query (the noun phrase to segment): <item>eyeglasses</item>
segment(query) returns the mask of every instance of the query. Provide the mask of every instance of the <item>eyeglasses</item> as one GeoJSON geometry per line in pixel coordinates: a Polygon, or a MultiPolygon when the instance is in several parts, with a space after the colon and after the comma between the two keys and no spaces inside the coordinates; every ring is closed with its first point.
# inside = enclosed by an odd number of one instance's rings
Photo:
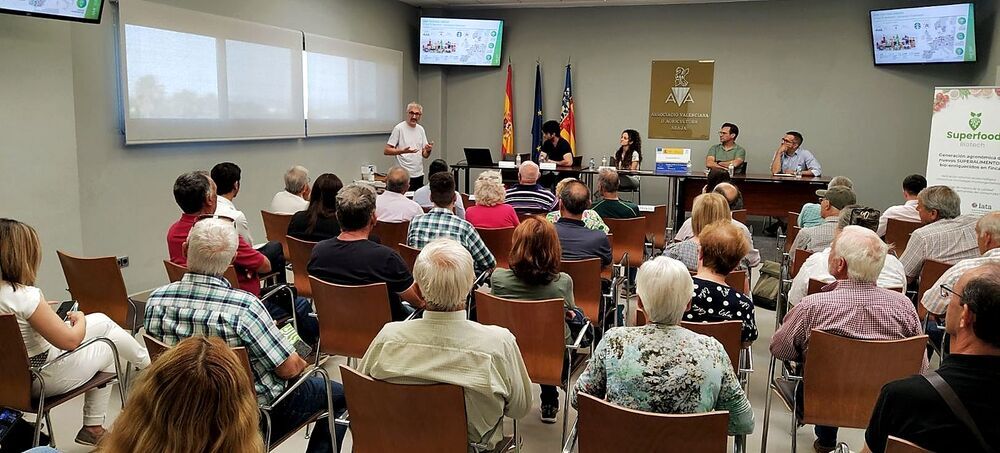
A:
{"type": "Polygon", "coordinates": [[[975,304],[965,301],[963,303],[964,295],[960,294],[953,290],[953,288],[946,284],[939,285],[941,297],[948,297],[951,295],[957,296],[961,304],[969,307],[969,308],[974,314],[976,311],[975,304]]]}
{"type": "Polygon", "coordinates": [[[415,112],[411,111],[407,114],[414,116],[421,116],[422,114],[422,112],[415,112]]]}
{"type": "Polygon", "coordinates": [[[230,217],[216,214],[202,214],[204,215],[199,215],[195,222],[196,223],[203,220],[208,219],[218,219],[227,221],[235,225],[235,219],[230,217]]]}
{"type": "Polygon", "coordinates": [[[793,145],[796,143],[792,140],[789,140],[784,138],[780,140],[782,141],[781,142],[786,144],[793,145]]]}

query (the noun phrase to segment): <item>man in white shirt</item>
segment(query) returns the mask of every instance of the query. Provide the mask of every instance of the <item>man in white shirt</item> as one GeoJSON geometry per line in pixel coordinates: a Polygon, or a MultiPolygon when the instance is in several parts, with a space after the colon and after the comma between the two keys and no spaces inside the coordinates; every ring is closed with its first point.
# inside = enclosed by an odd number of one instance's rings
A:
{"type": "Polygon", "coordinates": [[[389,222],[400,222],[409,221],[414,217],[423,213],[421,206],[404,195],[408,190],[410,178],[408,171],[401,167],[392,167],[389,171],[386,178],[386,190],[376,198],[376,217],[378,221],[389,222]]]}
{"type": "Polygon", "coordinates": [[[923,189],[927,187],[927,182],[924,176],[917,174],[913,174],[908,176],[903,180],[902,187],[905,203],[902,205],[892,206],[886,209],[880,217],[877,232],[880,236],[884,236],[886,232],[887,222],[889,218],[909,222],[921,223],[920,214],[917,211],[918,195],[923,189]]]}
{"type": "MultiPolygon", "coordinates": [[[[812,254],[802,265],[795,277],[788,294],[789,303],[793,305],[807,295],[809,280],[813,279],[821,281],[827,284],[837,280],[829,273],[828,262],[831,249],[827,247],[823,250],[812,254]]],[[[857,225],[874,231],[877,224],[878,210],[860,206],[850,206],[843,209],[838,217],[834,233],[834,240],[846,226],[857,225]]],[[[878,287],[890,289],[897,289],[906,287],[906,278],[902,263],[893,254],[887,254],[882,268],[876,282],[878,287]]]]}
{"type": "Polygon", "coordinates": [[[423,186],[424,180],[423,161],[430,156],[433,148],[433,142],[428,141],[424,128],[418,123],[422,115],[422,105],[412,102],[407,105],[407,119],[399,123],[393,128],[384,150],[384,155],[396,157],[397,165],[407,170],[410,175],[410,188],[416,190],[423,186]]]}
{"type": "Polygon", "coordinates": [[[308,170],[304,167],[297,165],[287,170],[284,177],[285,189],[275,194],[270,205],[270,212],[281,214],[292,214],[307,209],[311,192],[308,170]]]}
{"type": "Polygon", "coordinates": [[[211,171],[211,178],[217,185],[218,201],[215,214],[234,219],[236,225],[237,233],[249,244],[254,244],[252,237],[249,230],[247,218],[244,213],[235,207],[233,200],[238,194],[240,189],[241,169],[236,164],[229,162],[223,162],[214,166],[211,171]]]}
{"type": "Polygon", "coordinates": [[[918,194],[917,210],[924,225],[912,232],[906,248],[900,257],[909,280],[913,282],[918,281],[924,260],[931,259],[954,265],[962,260],[979,256],[975,227],[978,217],[972,214],[962,215],[960,195],[949,187],[940,185],[927,187],[918,194]]]}
{"type": "Polygon", "coordinates": [[[951,295],[942,296],[940,286],[944,284],[952,288],[963,274],[974,268],[989,264],[1000,264],[1000,211],[994,211],[986,214],[977,221],[975,229],[978,242],[978,251],[982,253],[980,257],[966,259],[958,262],[942,275],[935,284],[922,295],[921,303],[931,314],[944,316],[951,295]]]}

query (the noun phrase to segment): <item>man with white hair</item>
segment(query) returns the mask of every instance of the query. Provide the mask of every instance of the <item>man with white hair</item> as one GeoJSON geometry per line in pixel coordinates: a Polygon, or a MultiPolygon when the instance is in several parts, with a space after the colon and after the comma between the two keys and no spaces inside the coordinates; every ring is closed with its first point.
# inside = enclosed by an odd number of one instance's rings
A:
{"type": "Polygon", "coordinates": [[[600,215],[602,219],[626,219],[640,217],[639,208],[635,203],[620,200],[618,194],[620,183],[620,179],[617,171],[613,168],[602,168],[598,174],[597,186],[602,199],[593,205],[592,209],[600,215]]]}
{"type": "Polygon", "coordinates": [[[284,180],[285,186],[284,190],[277,192],[272,199],[269,212],[283,214],[293,214],[307,209],[311,192],[310,181],[307,168],[297,165],[288,169],[284,176],[284,180]]]}
{"type": "Polygon", "coordinates": [[[546,213],[554,209],[556,199],[554,194],[538,183],[540,172],[538,165],[532,161],[522,162],[518,170],[518,184],[506,190],[506,202],[516,210],[518,214],[525,214],[546,213]]]}
{"type": "Polygon", "coordinates": [[[387,173],[385,191],[376,198],[376,219],[384,222],[399,222],[410,221],[413,217],[423,214],[423,210],[419,204],[404,195],[409,189],[410,177],[408,171],[402,167],[394,166],[387,173]]]}
{"type": "Polygon", "coordinates": [[[434,142],[428,140],[424,129],[419,123],[423,113],[421,104],[414,102],[407,104],[407,119],[395,125],[384,149],[384,156],[395,156],[397,165],[407,170],[410,175],[410,189],[415,190],[423,186],[424,182],[424,159],[429,158],[433,148],[434,142]]]}
{"type": "Polygon", "coordinates": [[[441,238],[427,244],[415,260],[414,274],[419,290],[427,302],[422,318],[409,321],[387,323],[372,342],[359,365],[359,371],[376,379],[399,384],[422,384],[445,383],[461,386],[464,390],[469,441],[491,451],[503,436],[503,417],[522,418],[527,414],[532,404],[531,382],[514,336],[505,328],[480,324],[467,319],[465,308],[466,299],[475,278],[472,255],[455,240],[441,238]]]}
{"type": "Polygon", "coordinates": [[[970,269],[992,263],[1000,264],[1000,211],[989,212],[977,221],[975,229],[980,257],[966,259],[959,262],[946,271],[938,280],[922,297],[921,302],[928,311],[933,314],[943,316],[945,312],[950,299],[947,295],[942,295],[939,289],[942,285],[954,286],[959,278],[970,269]]]}
{"type": "MultiPolygon", "coordinates": [[[[923,333],[917,314],[912,302],[901,293],[876,286],[876,282],[885,261],[888,247],[872,230],[852,225],[844,228],[832,243],[828,263],[829,271],[837,280],[829,291],[806,296],[788,312],[782,324],[773,335],[770,346],[771,355],[781,360],[801,362],[805,359],[811,330],[816,329],[839,336],[863,340],[894,340],[912,337],[923,333]]],[[[817,438],[813,448],[818,452],[831,452],[837,445],[837,428],[816,425],[815,432],[817,438]]]]}
{"type": "Polygon", "coordinates": [[[911,282],[916,281],[920,274],[924,260],[932,259],[949,264],[955,264],[963,259],[974,258],[979,255],[978,244],[975,231],[975,225],[978,219],[973,215],[961,215],[961,198],[950,186],[928,186],[918,194],[917,211],[924,226],[913,231],[900,260],[903,264],[908,278],[911,282]]]}
{"type": "MultiPolygon", "coordinates": [[[[171,346],[191,336],[217,336],[233,347],[244,347],[249,356],[258,403],[269,404],[283,392],[288,384],[300,376],[307,364],[276,326],[274,321],[257,298],[248,292],[232,288],[223,275],[237,253],[238,237],[234,223],[227,218],[209,218],[200,219],[192,227],[182,247],[189,270],[181,280],[153,290],[145,307],[144,326],[148,334],[171,346]]],[[[337,418],[346,410],[343,387],[335,381],[326,382],[320,377],[311,377],[271,411],[272,438],[280,438],[305,420],[326,411],[327,386],[331,388],[337,418]]],[[[326,421],[317,424],[308,446],[307,452],[331,452],[335,450],[326,421]]],[[[337,426],[336,445],[341,444],[346,428],[337,426]]]]}

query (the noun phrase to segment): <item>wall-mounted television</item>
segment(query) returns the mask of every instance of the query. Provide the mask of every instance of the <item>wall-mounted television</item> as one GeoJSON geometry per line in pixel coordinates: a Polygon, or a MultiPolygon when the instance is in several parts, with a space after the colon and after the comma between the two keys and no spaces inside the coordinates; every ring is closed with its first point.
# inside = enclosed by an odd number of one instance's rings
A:
{"type": "Polygon", "coordinates": [[[0,0],[0,13],[4,13],[56,19],[90,23],[100,23],[104,0],[0,0]]]}
{"type": "Polygon", "coordinates": [[[498,20],[464,19],[429,17],[422,17],[420,22],[419,43],[419,63],[435,65],[478,66],[498,67],[501,63],[501,50],[504,21],[498,20]]]}
{"type": "Polygon", "coordinates": [[[976,62],[976,54],[974,22],[974,6],[971,2],[945,5],[878,10],[870,11],[874,65],[899,64],[954,63],[976,62]]]}

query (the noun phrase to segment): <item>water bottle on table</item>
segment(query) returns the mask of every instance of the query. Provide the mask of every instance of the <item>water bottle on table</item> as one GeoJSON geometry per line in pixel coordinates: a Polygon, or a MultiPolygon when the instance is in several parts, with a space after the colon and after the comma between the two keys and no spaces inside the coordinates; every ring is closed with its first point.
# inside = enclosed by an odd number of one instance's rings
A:
{"type": "Polygon", "coordinates": [[[594,170],[595,168],[595,162],[594,158],[590,158],[589,161],[589,170],[594,170]]]}

